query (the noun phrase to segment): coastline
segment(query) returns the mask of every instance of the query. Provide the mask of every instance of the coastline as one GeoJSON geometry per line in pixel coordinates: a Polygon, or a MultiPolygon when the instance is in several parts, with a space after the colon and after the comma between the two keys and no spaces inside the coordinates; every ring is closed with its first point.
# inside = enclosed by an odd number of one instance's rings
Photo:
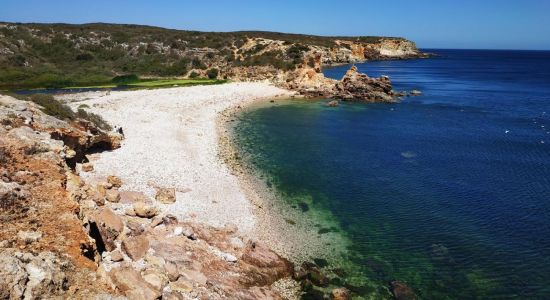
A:
{"type": "Polygon", "coordinates": [[[306,215],[299,209],[284,201],[283,197],[273,186],[266,184],[264,177],[269,174],[263,174],[242,157],[242,153],[236,142],[237,138],[235,128],[238,122],[239,115],[247,111],[287,101],[294,101],[285,96],[266,99],[259,99],[243,104],[230,107],[218,115],[217,126],[220,148],[220,157],[238,179],[247,198],[253,205],[253,211],[258,221],[257,235],[260,240],[267,243],[270,248],[298,265],[317,258],[325,259],[335,266],[337,262],[337,258],[350,242],[340,233],[329,233],[319,234],[317,221],[331,222],[330,227],[339,227],[334,222],[328,211],[315,211],[323,216],[313,215],[306,215]]]}
{"type": "MultiPolygon", "coordinates": [[[[121,176],[125,184],[120,190],[140,192],[153,199],[156,187],[176,187],[178,201],[171,205],[158,205],[166,213],[173,214],[184,220],[191,220],[218,227],[235,224],[242,236],[257,239],[281,255],[298,264],[317,258],[332,259],[328,254],[344,247],[347,241],[334,233],[319,235],[315,222],[317,218],[307,217],[299,210],[293,209],[283,201],[274,189],[268,187],[255,170],[234,157],[238,151],[234,142],[232,122],[241,111],[261,105],[270,105],[272,100],[277,102],[295,97],[295,93],[263,83],[232,83],[223,85],[153,90],[132,91],[92,92],[57,96],[64,101],[70,101],[69,105],[75,108],[85,103],[90,106],[90,110],[101,115],[115,126],[121,126],[126,136],[121,149],[90,156],[95,171],[80,173],[87,182],[95,182],[109,175],[121,176]],[[146,111],[164,115],[169,110],[180,110],[177,114],[178,121],[169,126],[154,122],[154,118],[145,115],[138,117],[139,111],[128,111],[143,104],[147,105],[146,111]],[[203,104],[193,103],[186,112],[181,111],[186,106],[178,101],[172,102],[168,99],[200,94],[203,104]],[[160,144],[170,142],[162,138],[162,132],[170,135],[175,134],[176,142],[164,146],[160,144]],[[181,132],[173,133],[175,123],[185,127],[181,132]],[[194,180],[177,179],[177,177],[188,173],[194,180]],[[247,92],[232,91],[233,87],[243,87],[247,92]],[[170,166],[178,165],[184,170],[179,173],[170,166]],[[139,150],[148,139],[148,149],[139,150]],[[201,161],[194,164],[185,158],[191,158],[201,161]],[[159,157],[156,152],[166,153],[168,157],[159,157]],[[228,101],[217,101],[229,96],[234,98],[228,101]],[[181,151],[181,157],[174,155],[174,151],[181,151]],[[155,106],[152,98],[160,99],[155,106]],[[201,140],[189,143],[193,137],[201,140]],[[162,165],[167,158],[172,163],[162,165]],[[205,172],[211,173],[207,176],[199,176],[205,172]],[[192,151],[196,156],[185,155],[192,151]],[[336,247],[330,251],[328,244],[336,247]]],[[[173,116],[169,115],[163,118],[165,122],[173,116]]]]}

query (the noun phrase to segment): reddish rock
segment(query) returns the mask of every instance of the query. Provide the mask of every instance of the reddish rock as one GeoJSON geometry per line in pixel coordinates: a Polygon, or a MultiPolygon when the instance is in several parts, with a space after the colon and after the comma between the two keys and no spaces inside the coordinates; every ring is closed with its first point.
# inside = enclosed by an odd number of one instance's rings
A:
{"type": "Polygon", "coordinates": [[[146,236],[142,235],[134,237],[128,237],[123,240],[121,245],[122,249],[132,260],[136,261],[144,257],[146,253],[150,246],[149,241],[146,236]]]}
{"type": "Polygon", "coordinates": [[[93,218],[93,226],[95,225],[100,235],[102,241],[107,251],[112,251],[117,248],[114,242],[119,235],[124,229],[124,223],[121,217],[117,215],[109,208],[102,208],[93,218]]]}
{"type": "Polygon", "coordinates": [[[105,199],[110,202],[115,203],[121,202],[120,201],[120,195],[118,191],[119,190],[112,189],[110,190],[106,190],[105,193],[105,199]]]}
{"type": "Polygon", "coordinates": [[[149,198],[144,194],[140,192],[130,191],[120,191],[119,193],[121,198],[119,202],[126,204],[132,204],[136,202],[148,202],[149,198]]]}
{"type": "Polygon", "coordinates": [[[151,285],[143,279],[139,272],[130,267],[123,267],[121,268],[113,269],[109,274],[112,281],[118,290],[122,293],[127,297],[131,299],[158,299],[161,295],[159,291],[158,291],[151,285]]]}
{"type": "Polygon", "coordinates": [[[415,294],[414,290],[405,283],[398,281],[392,281],[391,284],[391,290],[396,300],[416,300],[417,298],[416,294],[415,294]]]}
{"type": "Polygon", "coordinates": [[[256,285],[268,285],[282,278],[291,276],[294,272],[293,265],[286,259],[264,246],[256,242],[249,242],[242,256],[242,260],[253,267],[248,270],[253,274],[252,278],[256,281],[256,285]]]}

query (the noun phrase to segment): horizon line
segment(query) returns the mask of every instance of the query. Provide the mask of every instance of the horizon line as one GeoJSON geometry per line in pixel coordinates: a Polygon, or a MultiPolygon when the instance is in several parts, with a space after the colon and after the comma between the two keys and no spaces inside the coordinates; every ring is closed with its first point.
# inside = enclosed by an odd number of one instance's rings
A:
{"type": "MultiPolygon", "coordinates": [[[[227,31],[209,31],[193,29],[186,29],[174,27],[165,27],[156,25],[129,23],[94,22],[75,23],[61,22],[32,22],[6,21],[0,20],[0,23],[6,23],[27,25],[31,24],[54,25],[75,25],[73,26],[101,24],[110,25],[133,26],[139,26],[150,27],[169,30],[174,30],[209,33],[228,33],[251,32],[255,32],[276,33],[296,35],[313,36],[331,38],[375,37],[395,39],[404,39],[415,43],[416,45],[417,42],[406,37],[400,36],[370,35],[329,35],[305,33],[274,31],[258,29],[243,29],[227,31]]],[[[550,48],[527,49],[521,48],[479,48],[457,47],[418,47],[418,49],[431,50],[476,50],[499,51],[550,51],[550,48]]]]}

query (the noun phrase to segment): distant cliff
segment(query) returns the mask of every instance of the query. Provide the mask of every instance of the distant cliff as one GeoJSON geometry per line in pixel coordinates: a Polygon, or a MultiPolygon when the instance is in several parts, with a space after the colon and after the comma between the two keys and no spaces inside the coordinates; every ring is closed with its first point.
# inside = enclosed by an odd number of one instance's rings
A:
{"type": "Polygon", "coordinates": [[[28,24],[0,23],[0,88],[27,87],[56,87],[108,82],[115,76],[123,74],[136,74],[142,77],[196,77],[217,76],[237,80],[273,79],[276,74],[294,72],[302,64],[316,69],[320,65],[358,62],[368,60],[415,58],[424,56],[412,42],[402,38],[380,37],[328,37],[255,31],[222,33],[175,30],[148,26],[101,24],[70,25],[66,24],[28,24]],[[207,72],[214,69],[219,72],[207,72]]]}

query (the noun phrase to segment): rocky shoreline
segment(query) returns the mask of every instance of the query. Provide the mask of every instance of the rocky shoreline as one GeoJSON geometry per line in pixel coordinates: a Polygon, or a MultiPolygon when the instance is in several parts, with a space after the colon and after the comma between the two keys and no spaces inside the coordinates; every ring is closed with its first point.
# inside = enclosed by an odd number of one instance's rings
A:
{"type": "MultiPolygon", "coordinates": [[[[268,244],[231,223],[214,227],[192,213],[185,218],[169,207],[182,200],[180,187],[154,187],[154,196],[139,190],[132,190],[131,177],[114,175],[103,176],[99,156],[124,150],[133,137],[132,129],[115,132],[106,132],[84,121],[65,122],[45,114],[38,105],[6,96],[0,98],[0,145],[2,165],[2,176],[0,194],[3,225],[0,231],[2,242],[0,249],[0,288],[3,298],[26,299],[61,297],[95,299],[166,299],[224,298],[245,299],[298,299],[304,286],[299,284],[317,272],[314,267],[298,278],[293,263],[269,249],[268,244]]],[[[235,105],[240,105],[244,99],[259,99],[255,96],[243,96],[235,105]]],[[[336,295],[347,295],[345,290],[336,290],[336,295]]],[[[258,86],[252,85],[254,89],[265,90],[265,85],[258,86]]]]}

